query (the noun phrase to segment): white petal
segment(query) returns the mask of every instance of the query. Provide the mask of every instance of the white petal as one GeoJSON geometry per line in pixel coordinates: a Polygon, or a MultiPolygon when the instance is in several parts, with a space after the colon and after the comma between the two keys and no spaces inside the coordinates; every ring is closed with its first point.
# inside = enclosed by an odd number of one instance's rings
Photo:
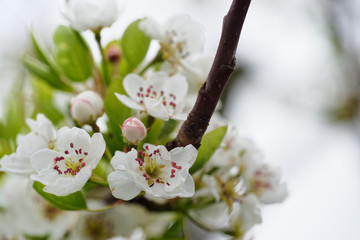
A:
{"type": "Polygon", "coordinates": [[[182,166],[187,166],[191,167],[195,161],[198,153],[197,149],[192,145],[190,143],[188,146],[175,148],[170,151],[171,157],[172,160],[182,166]]]}
{"type": "Polygon", "coordinates": [[[60,151],[63,152],[67,150],[71,153],[69,154],[75,154],[74,149],[81,149],[84,151],[89,151],[90,141],[90,137],[88,133],[83,129],[82,129],[75,127],[71,128],[71,129],[67,127],[62,127],[58,132],[57,142],[57,146],[60,151]],[[70,146],[71,143],[73,143],[73,147],[70,146]]]}
{"type": "Polygon", "coordinates": [[[120,94],[116,93],[115,94],[119,101],[125,105],[126,106],[132,109],[139,110],[141,111],[144,110],[144,107],[141,105],[137,103],[137,102],[125,95],[120,94]]]}
{"type": "Polygon", "coordinates": [[[174,94],[176,97],[176,103],[183,100],[185,97],[188,91],[188,85],[187,81],[185,77],[179,74],[177,74],[169,78],[165,81],[163,89],[164,89],[164,92],[174,94]]]}
{"type": "Polygon", "coordinates": [[[0,171],[3,171],[9,174],[12,174],[26,177],[31,175],[34,171],[30,163],[30,161],[29,157],[26,158],[20,157],[15,153],[14,153],[10,155],[5,155],[0,161],[0,171]]]}
{"type": "Polygon", "coordinates": [[[127,158],[126,155],[130,153],[120,152],[122,151],[116,151],[115,154],[111,160],[111,164],[114,170],[125,170],[126,158],[127,158]]]}
{"type": "Polygon", "coordinates": [[[106,145],[105,141],[101,133],[95,133],[92,137],[90,141],[89,152],[88,151],[87,162],[93,167],[91,168],[95,168],[101,159],[105,151],[106,145]]]}
{"type": "Polygon", "coordinates": [[[39,172],[43,169],[48,169],[53,162],[56,157],[60,157],[62,156],[58,153],[52,150],[48,149],[40,149],[31,156],[31,164],[34,169],[38,172],[39,172]]]}
{"type": "Polygon", "coordinates": [[[19,139],[19,145],[18,143],[17,153],[21,156],[28,157],[28,158],[35,152],[40,149],[44,148],[48,148],[49,143],[47,139],[42,135],[36,132],[32,132],[19,139]]]}
{"type": "Polygon", "coordinates": [[[108,179],[110,189],[114,197],[118,198],[119,199],[128,200],[132,199],[138,195],[142,189],[134,182],[129,179],[127,172],[123,170],[118,170],[120,171],[115,171],[109,174],[108,179]]]}
{"type": "Polygon", "coordinates": [[[164,105],[160,102],[154,99],[150,98],[145,98],[144,101],[144,103],[147,113],[152,116],[166,121],[169,119],[169,115],[168,111],[164,105]]]}
{"type": "Polygon", "coordinates": [[[180,192],[179,193],[177,196],[182,197],[192,197],[194,195],[195,191],[195,185],[192,177],[189,173],[184,183],[179,187],[180,192]]]}
{"type": "Polygon", "coordinates": [[[31,179],[38,181],[45,185],[50,185],[55,183],[56,181],[60,176],[58,173],[49,169],[42,169],[36,176],[35,174],[31,175],[31,179]]]}
{"type": "Polygon", "coordinates": [[[139,29],[140,29],[147,35],[153,39],[157,40],[161,40],[163,37],[163,31],[160,25],[155,19],[148,17],[144,19],[139,23],[139,29]]]}
{"type": "MultiPolygon", "coordinates": [[[[137,95],[140,91],[141,86],[143,89],[146,81],[138,75],[133,73],[130,73],[124,78],[123,83],[124,88],[127,94],[133,99],[137,101],[139,98],[137,95]]],[[[144,92],[144,89],[143,90],[144,92]]]]}
{"type": "Polygon", "coordinates": [[[146,85],[146,87],[151,86],[149,85],[153,86],[153,90],[159,92],[164,89],[163,88],[164,84],[169,78],[168,74],[166,72],[158,71],[160,72],[155,72],[145,81],[146,85]]]}

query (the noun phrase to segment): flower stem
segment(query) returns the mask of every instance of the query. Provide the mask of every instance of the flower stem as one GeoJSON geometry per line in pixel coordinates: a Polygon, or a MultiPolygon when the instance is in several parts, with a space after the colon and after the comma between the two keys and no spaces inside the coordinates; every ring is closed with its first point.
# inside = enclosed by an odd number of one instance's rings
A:
{"type": "Polygon", "coordinates": [[[108,149],[108,145],[107,147],[106,145],[105,154],[109,161],[110,160],[114,157],[113,156],[109,148],[108,149]]]}
{"type": "Polygon", "coordinates": [[[90,182],[96,184],[104,186],[109,186],[108,182],[96,174],[94,173],[93,172],[89,180],[90,182]]]}
{"type": "Polygon", "coordinates": [[[100,132],[100,128],[97,126],[96,122],[93,122],[91,125],[92,128],[94,133],[100,132]]]}
{"type": "Polygon", "coordinates": [[[107,61],[104,54],[104,50],[101,44],[101,36],[100,32],[102,31],[96,31],[95,33],[95,37],[97,44],[99,48],[102,59],[101,64],[103,72],[103,81],[106,86],[109,85],[110,81],[108,73],[108,70],[107,61]]]}

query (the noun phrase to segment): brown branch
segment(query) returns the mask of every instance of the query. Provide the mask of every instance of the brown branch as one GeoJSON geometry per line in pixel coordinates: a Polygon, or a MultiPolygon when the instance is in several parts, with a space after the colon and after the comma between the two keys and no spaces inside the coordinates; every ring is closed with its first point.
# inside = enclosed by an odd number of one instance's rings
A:
{"type": "Polygon", "coordinates": [[[176,138],[169,142],[168,142],[166,146],[168,150],[172,149],[176,147],[184,146],[191,144],[198,148],[199,148],[202,137],[204,134],[217,104],[225,86],[230,76],[234,70],[236,61],[235,56],[236,51],[242,27],[250,4],[251,0],[233,0],[232,4],[228,13],[224,18],[221,37],[215,58],[207,79],[199,91],[199,93],[195,104],[187,119],[183,124],[176,138]]]}

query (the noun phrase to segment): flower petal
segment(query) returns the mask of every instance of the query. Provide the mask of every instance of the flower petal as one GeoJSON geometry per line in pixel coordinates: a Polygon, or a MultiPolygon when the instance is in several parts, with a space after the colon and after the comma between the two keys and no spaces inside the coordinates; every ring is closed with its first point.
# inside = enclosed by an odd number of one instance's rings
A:
{"type": "Polygon", "coordinates": [[[140,88],[145,86],[145,80],[137,74],[131,73],[124,78],[123,83],[124,88],[127,94],[133,99],[137,101],[140,99],[137,94],[140,92],[140,88]]]}
{"type": "MultiPolygon", "coordinates": [[[[125,164],[126,166],[126,159],[127,159],[126,155],[130,153],[120,152],[122,151],[116,151],[115,154],[111,160],[111,164],[114,170],[124,170],[126,169],[125,164]]],[[[136,150],[135,151],[136,153],[136,150]]],[[[135,156],[136,158],[136,155],[135,156]]]]}
{"type": "Polygon", "coordinates": [[[106,145],[105,141],[101,133],[95,133],[92,137],[90,141],[90,145],[87,159],[87,163],[93,168],[95,168],[101,159],[105,151],[106,145]]]}
{"type": "Polygon", "coordinates": [[[175,103],[176,101],[176,103],[183,100],[185,97],[188,91],[188,84],[186,79],[183,75],[177,74],[167,79],[164,84],[163,88],[164,92],[174,94],[176,97],[175,103]]]}
{"type": "Polygon", "coordinates": [[[158,71],[160,72],[156,72],[152,73],[150,77],[145,81],[146,87],[152,86],[154,91],[161,92],[159,91],[163,90],[163,86],[164,84],[169,78],[168,74],[166,72],[158,71]]]}
{"type": "Polygon", "coordinates": [[[137,102],[125,95],[120,94],[116,93],[115,94],[116,96],[121,103],[128,107],[132,109],[139,110],[141,111],[144,110],[144,107],[141,105],[137,103],[137,102]]]}
{"type": "Polygon", "coordinates": [[[144,19],[139,23],[139,29],[140,29],[147,35],[153,39],[158,40],[162,40],[163,36],[163,31],[160,25],[155,19],[148,17],[144,19]]]}
{"type": "Polygon", "coordinates": [[[19,156],[15,153],[14,153],[10,155],[5,155],[0,161],[0,171],[3,171],[7,173],[26,177],[31,175],[34,171],[30,163],[30,161],[29,157],[25,158],[19,156]]]}
{"type": "Polygon", "coordinates": [[[175,148],[170,151],[172,161],[173,161],[181,165],[182,166],[187,166],[191,167],[195,161],[198,153],[197,149],[192,145],[190,144],[184,147],[179,147],[175,148]]]}
{"type": "Polygon", "coordinates": [[[127,200],[133,199],[135,197],[139,194],[142,189],[134,182],[129,179],[127,172],[123,170],[118,170],[120,171],[115,171],[109,174],[108,178],[109,186],[113,196],[120,199],[127,200]]]}
{"type": "Polygon", "coordinates": [[[30,163],[31,161],[31,166],[38,172],[39,172],[43,169],[48,169],[53,162],[53,161],[56,157],[60,157],[62,156],[58,153],[52,150],[48,149],[41,149],[37,151],[31,156],[30,163]]]}
{"type": "Polygon", "coordinates": [[[70,152],[70,154],[75,154],[74,150],[72,149],[81,149],[84,151],[89,151],[90,141],[90,137],[88,133],[83,129],[82,129],[75,127],[71,128],[71,129],[65,126],[66,127],[63,127],[58,131],[57,144],[58,149],[62,152],[66,151],[66,150],[70,152]],[[71,143],[73,143],[73,147],[71,147],[71,143]]]}
{"type": "Polygon", "coordinates": [[[169,115],[168,111],[162,103],[154,99],[150,98],[145,98],[144,101],[144,103],[147,113],[152,116],[166,121],[169,119],[169,115]]]}

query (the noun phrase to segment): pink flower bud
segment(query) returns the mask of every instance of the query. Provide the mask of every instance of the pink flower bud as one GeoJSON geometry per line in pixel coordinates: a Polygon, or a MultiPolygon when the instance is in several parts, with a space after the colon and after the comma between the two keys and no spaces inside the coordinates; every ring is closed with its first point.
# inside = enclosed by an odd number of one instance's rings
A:
{"type": "Polygon", "coordinates": [[[145,138],[147,134],[147,130],[145,126],[140,119],[139,119],[135,117],[132,117],[125,120],[121,128],[122,130],[123,135],[125,139],[128,143],[137,145],[137,144],[145,138]]]}
{"type": "Polygon", "coordinates": [[[74,97],[71,101],[71,114],[72,118],[78,122],[80,124],[90,124],[96,121],[96,119],[102,115],[104,111],[104,104],[103,100],[100,95],[93,91],[85,91],[74,97]]]}

